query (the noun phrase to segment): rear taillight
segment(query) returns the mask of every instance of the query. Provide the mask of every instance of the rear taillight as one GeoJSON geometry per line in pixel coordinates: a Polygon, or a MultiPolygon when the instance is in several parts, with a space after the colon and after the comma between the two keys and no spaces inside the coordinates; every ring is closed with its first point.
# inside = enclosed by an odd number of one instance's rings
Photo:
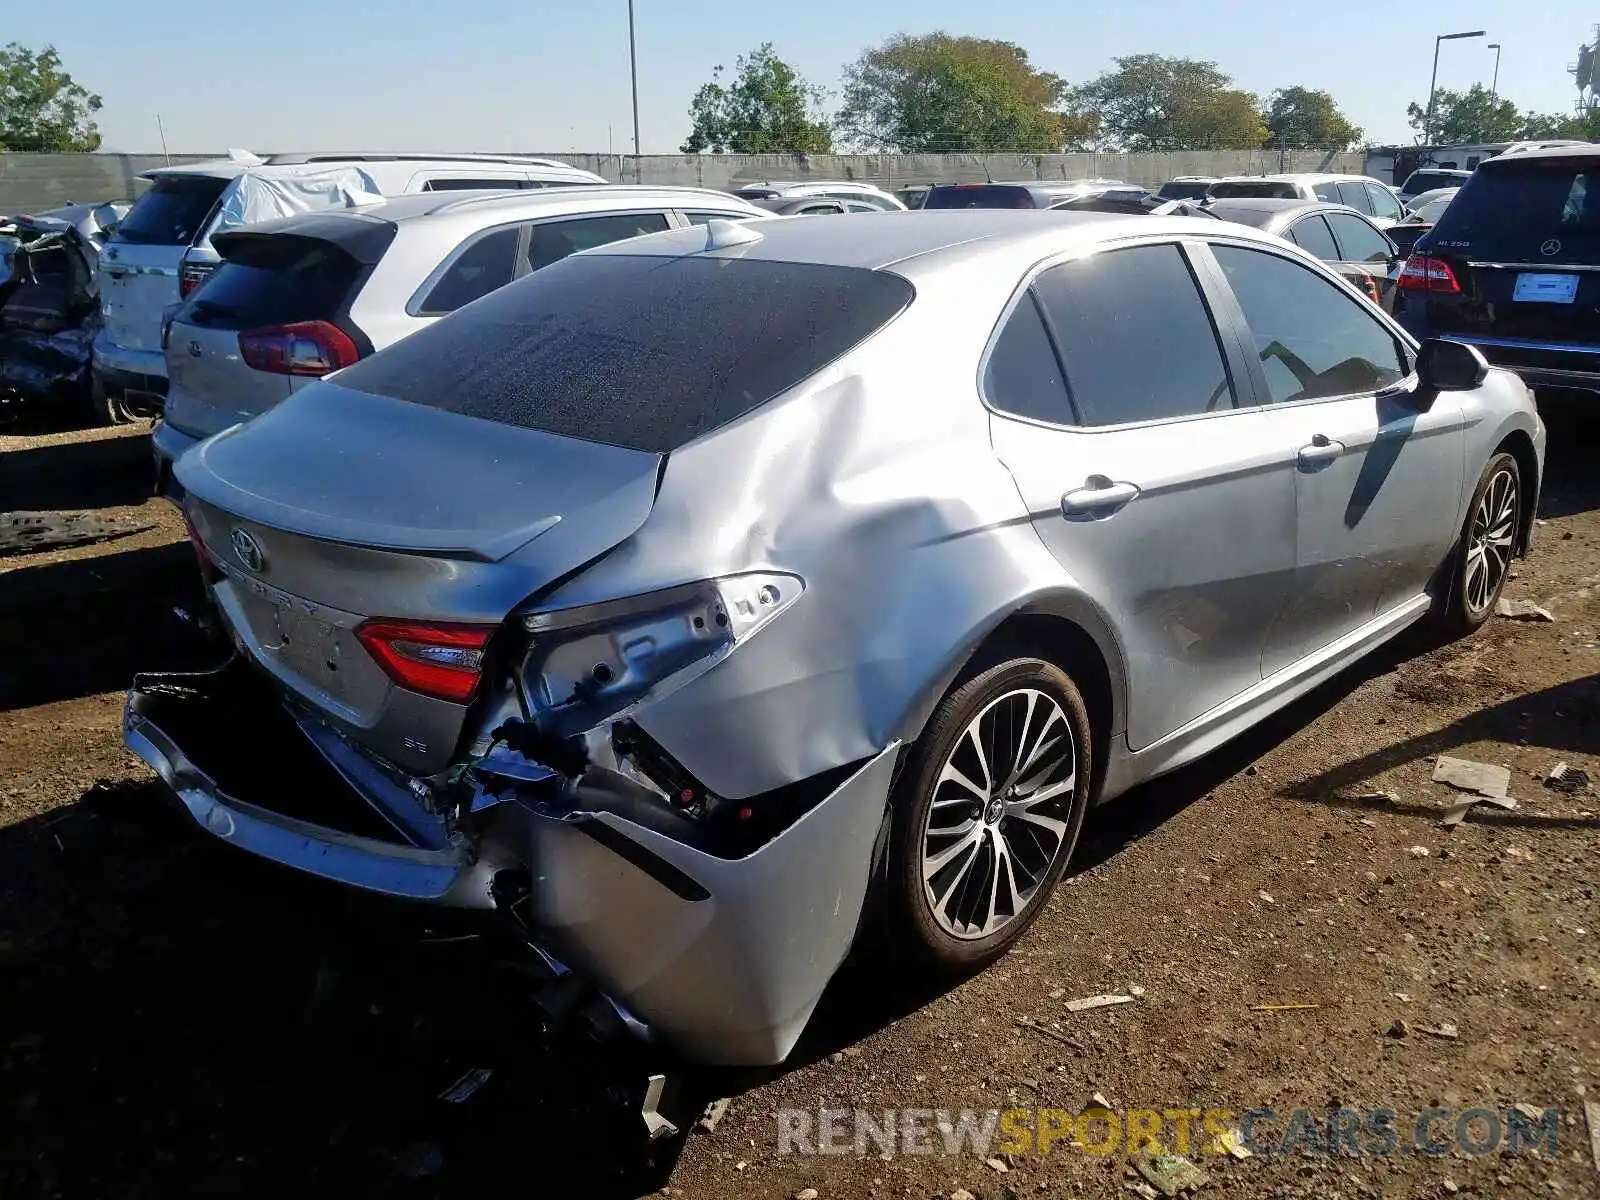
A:
{"type": "Polygon", "coordinates": [[[1459,294],[1462,289],[1454,271],[1446,260],[1421,254],[1412,254],[1406,261],[1397,277],[1396,286],[1402,290],[1447,294],[1459,294]]]}
{"type": "Polygon", "coordinates": [[[179,284],[180,298],[186,299],[196,291],[210,276],[216,268],[211,264],[182,263],[179,272],[179,284]]]}
{"type": "Polygon", "coordinates": [[[493,626],[424,623],[374,618],[357,627],[356,636],[389,677],[408,690],[459,704],[469,701],[480,683],[485,648],[493,631],[493,626]]]}
{"type": "Polygon", "coordinates": [[[247,365],[259,371],[296,376],[319,377],[354,363],[360,358],[360,351],[349,336],[335,325],[324,321],[304,321],[243,331],[237,336],[241,355],[247,365]]]}

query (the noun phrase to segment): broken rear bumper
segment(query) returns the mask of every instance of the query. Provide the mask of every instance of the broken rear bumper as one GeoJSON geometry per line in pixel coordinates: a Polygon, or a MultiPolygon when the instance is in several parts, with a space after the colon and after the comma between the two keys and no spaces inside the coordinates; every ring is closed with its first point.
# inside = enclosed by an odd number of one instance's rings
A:
{"type": "Polygon", "coordinates": [[[457,823],[437,818],[357,752],[328,742],[328,732],[276,704],[273,714],[237,711],[243,693],[261,701],[256,672],[237,660],[219,672],[188,676],[141,676],[128,696],[125,741],[166,780],[200,828],[249,852],[322,878],[389,896],[490,909],[508,896],[495,878],[503,871],[528,881],[515,902],[533,940],[683,1054],[709,1064],[768,1065],[785,1059],[855,938],[883,823],[899,743],[869,759],[773,838],[740,857],[724,857],[671,836],[671,824],[642,823],[637,797],[588,781],[481,796],[457,823]]]}

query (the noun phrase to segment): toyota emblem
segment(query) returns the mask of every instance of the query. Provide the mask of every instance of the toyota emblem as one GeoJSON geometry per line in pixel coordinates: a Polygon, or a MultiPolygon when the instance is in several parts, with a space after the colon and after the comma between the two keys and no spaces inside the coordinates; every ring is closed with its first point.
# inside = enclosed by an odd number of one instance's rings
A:
{"type": "Polygon", "coordinates": [[[1548,256],[1554,255],[1559,253],[1561,249],[1561,242],[1557,239],[1552,238],[1543,242],[1540,248],[1542,254],[1548,256]]]}
{"type": "Polygon", "coordinates": [[[242,528],[236,528],[231,531],[230,540],[235,555],[243,566],[250,571],[258,573],[264,569],[264,554],[259,544],[253,536],[242,528]]]}
{"type": "Polygon", "coordinates": [[[199,358],[203,356],[203,349],[200,343],[196,341],[192,341],[188,344],[187,351],[190,357],[195,358],[199,358]]]}

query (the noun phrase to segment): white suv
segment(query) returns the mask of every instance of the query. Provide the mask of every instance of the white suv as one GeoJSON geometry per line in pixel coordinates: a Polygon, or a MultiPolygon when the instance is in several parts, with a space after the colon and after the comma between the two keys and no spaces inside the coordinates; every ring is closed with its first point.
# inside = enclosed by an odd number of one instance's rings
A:
{"type": "Polygon", "coordinates": [[[113,423],[158,410],[168,388],[159,342],[163,311],[192,293],[219,263],[211,235],[233,228],[301,211],[353,208],[410,193],[474,188],[519,189],[606,183],[601,176],[547,159],[477,155],[444,158],[416,155],[277,155],[267,159],[236,151],[229,158],[155,169],[140,176],[150,182],[100,254],[99,271],[103,326],[94,344],[94,403],[102,420],[113,423]]]}
{"type": "Polygon", "coordinates": [[[163,418],[153,429],[159,490],[171,494],[171,462],[200,440],[260,415],[302,387],[399,340],[504,285],[575,252],[645,234],[721,219],[739,221],[772,215],[727,193],[690,188],[609,185],[515,193],[485,192],[400,197],[362,211],[306,213],[214,237],[223,262],[212,278],[169,317],[159,335],[170,385],[163,418]]]}
{"type": "Polygon", "coordinates": [[[1365,176],[1319,173],[1291,173],[1252,177],[1237,177],[1220,179],[1212,183],[1207,194],[1210,199],[1270,198],[1297,199],[1346,205],[1365,215],[1380,229],[1386,229],[1403,219],[1404,210],[1393,189],[1377,180],[1365,176]]]}

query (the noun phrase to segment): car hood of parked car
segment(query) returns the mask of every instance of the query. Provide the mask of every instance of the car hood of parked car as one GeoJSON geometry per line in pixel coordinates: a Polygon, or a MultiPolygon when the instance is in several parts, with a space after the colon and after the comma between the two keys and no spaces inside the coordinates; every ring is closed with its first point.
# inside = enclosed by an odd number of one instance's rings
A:
{"type": "Polygon", "coordinates": [[[502,560],[537,539],[541,573],[562,574],[605,552],[640,528],[652,509],[662,455],[513,426],[355,391],[325,380],[308,387],[257,419],[218,434],[179,460],[176,478],[194,497],[241,517],[303,536],[375,548],[491,562],[502,560]]]}

